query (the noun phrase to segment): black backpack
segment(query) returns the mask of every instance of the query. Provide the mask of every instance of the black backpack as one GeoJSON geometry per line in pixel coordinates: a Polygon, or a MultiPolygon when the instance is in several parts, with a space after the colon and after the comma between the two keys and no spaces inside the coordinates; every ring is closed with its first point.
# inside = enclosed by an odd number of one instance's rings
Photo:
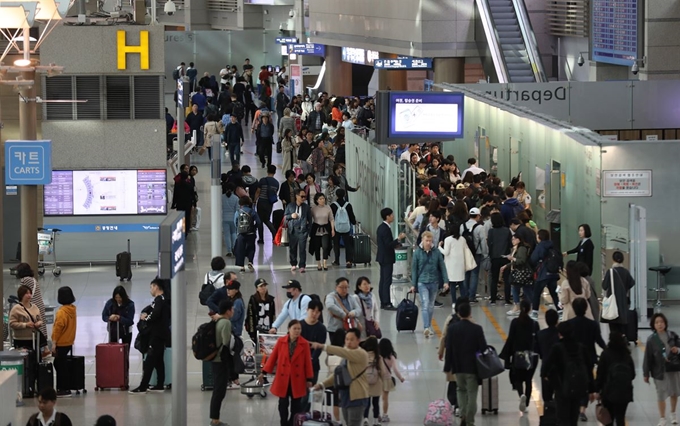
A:
{"type": "Polygon", "coordinates": [[[563,256],[553,247],[548,250],[543,260],[543,264],[546,269],[547,273],[555,274],[559,273],[559,270],[563,268],[563,256]]]}
{"type": "Polygon", "coordinates": [[[238,213],[237,232],[240,234],[250,234],[254,232],[255,226],[252,213],[244,210],[245,209],[240,209],[238,213]]]}
{"type": "Polygon", "coordinates": [[[202,324],[192,338],[192,351],[196,360],[211,361],[217,355],[218,351],[216,339],[216,328],[217,322],[211,320],[210,322],[202,324]]]}
{"type": "MultiPolygon", "coordinates": [[[[309,294],[305,296],[309,296],[312,301],[317,301],[321,303],[323,307],[323,303],[319,295],[315,294],[309,294]]],[[[298,300],[298,308],[301,309],[301,305],[302,299],[305,295],[306,294],[301,294],[298,300]]],[[[323,315],[320,315],[319,320],[320,323],[323,323],[323,315]]]]}
{"type": "Polygon", "coordinates": [[[464,225],[464,229],[462,235],[462,237],[464,237],[469,249],[473,255],[477,255],[477,248],[474,242],[474,229],[481,224],[477,223],[471,228],[473,229],[468,229],[467,225],[465,223],[464,225]]]}
{"type": "Polygon", "coordinates": [[[180,70],[178,69],[176,69],[172,71],[172,76],[173,80],[179,80],[180,78],[180,70]]]}
{"type": "Polygon", "coordinates": [[[630,402],[633,397],[633,387],[632,383],[634,379],[635,374],[628,363],[624,362],[618,362],[610,365],[607,371],[607,376],[603,391],[603,395],[606,395],[606,399],[616,403],[630,402]]]}
{"type": "Polygon", "coordinates": [[[243,119],[245,115],[245,111],[244,106],[241,102],[237,101],[236,100],[233,104],[232,115],[235,115],[239,121],[240,120],[243,119]]]}
{"type": "Polygon", "coordinates": [[[571,399],[579,399],[585,397],[588,392],[588,384],[589,378],[585,361],[579,352],[578,354],[573,354],[565,353],[566,362],[562,378],[561,389],[561,395],[566,398],[571,399]]]}
{"type": "Polygon", "coordinates": [[[215,288],[214,283],[217,282],[224,277],[224,274],[218,274],[214,280],[210,280],[209,275],[210,274],[206,274],[206,282],[203,284],[199,293],[199,300],[201,305],[207,305],[207,301],[214,292],[215,288]]]}

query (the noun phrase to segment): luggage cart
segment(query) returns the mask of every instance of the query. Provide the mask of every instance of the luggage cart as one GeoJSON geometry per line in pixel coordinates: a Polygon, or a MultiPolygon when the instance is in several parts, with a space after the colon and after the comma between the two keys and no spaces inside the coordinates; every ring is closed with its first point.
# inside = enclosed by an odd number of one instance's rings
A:
{"type": "Polygon", "coordinates": [[[61,230],[56,228],[38,228],[38,232],[37,234],[39,255],[43,255],[43,260],[38,262],[38,272],[39,276],[43,276],[45,273],[46,267],[51,267],[53,275],[58,278],[61,274],[61,268],[57,265],[56,250],[56,237],[61,230]],[[45,261],[46,257],[51,255],[53,261],[45,261]]]}
{"type": "Polygon", "coordinates": [[[244,341],[244,347],[242,357],[245,367],[244,374],[250,374],[251,378],[240,386],[240,391],[242,395],[246,395],[250,399],[257,394],[264,398],[268,397],[266,389],[271,385],[265,377],[264,382],[259,382],[258,377],[262,370],[262,354],[257,352],[257,344],[250,340],[244,341]]]}

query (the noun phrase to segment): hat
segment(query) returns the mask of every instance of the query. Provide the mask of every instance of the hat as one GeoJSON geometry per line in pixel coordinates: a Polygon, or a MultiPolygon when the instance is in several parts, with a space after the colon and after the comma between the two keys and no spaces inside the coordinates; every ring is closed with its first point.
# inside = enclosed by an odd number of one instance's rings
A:
{"type": "Polygon", "coordinates": [[[296,280],[289,280],[287,284],[281,288],[286,289],[290,289],[295,288],[302,291],[300,282],[296,280]]]}
{"type": "Polygon", "coordinates": [[[254,285],[256,288],[260,286],[261,285],[268,285],[268,284],[264,278],[259,278],[255,281],[254,285]]]}
{"type": "Polygon", "coordinates": [[[240,282],[234,280],[234,281],[229,282],[226,286],[227,289],[230,290],[239,290],[241,286],[240,282]]]}
{"type": "Polygon", "coordinates": [[[458,185],[457,183],[456,190],[465,189],[465,185],[463,183],[459,183],[458,185]]]}
{"type": "Polygon", "coordinates": [[[481,213],[479,208],[474,207],[469,210],[469,214],[472,216],[476,215],[480,215],[481,213]]]}

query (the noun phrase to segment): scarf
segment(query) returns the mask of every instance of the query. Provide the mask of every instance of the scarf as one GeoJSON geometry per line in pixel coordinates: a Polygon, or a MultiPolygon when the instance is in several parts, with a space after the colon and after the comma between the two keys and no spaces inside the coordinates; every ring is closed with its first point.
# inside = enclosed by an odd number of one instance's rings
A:
{"type": "Polygon", "coordinates": [[[362,293],[364,292],[359,292],[358,295],[361,301],[364,305],[367,312],[371,312],[373,303],[372,295],[370,292],[366,294],[362,293]]]}

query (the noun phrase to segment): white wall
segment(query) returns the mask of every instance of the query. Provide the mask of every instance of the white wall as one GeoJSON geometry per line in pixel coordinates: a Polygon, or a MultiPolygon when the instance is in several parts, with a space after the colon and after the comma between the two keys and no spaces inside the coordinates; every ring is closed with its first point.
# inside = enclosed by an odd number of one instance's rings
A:
{"type": "Polygon", "coordinates": [[[591,62],[589,60],[589,40],[586,38],[572,37],[563,37],[559,38],[560,50],[559,66],[560,70],[560,80],[583,81],[590,81],[591,62]],[[585,60],[583,67],[577,64],[579,52],[586,52],[582,54],[585,60]]]}

